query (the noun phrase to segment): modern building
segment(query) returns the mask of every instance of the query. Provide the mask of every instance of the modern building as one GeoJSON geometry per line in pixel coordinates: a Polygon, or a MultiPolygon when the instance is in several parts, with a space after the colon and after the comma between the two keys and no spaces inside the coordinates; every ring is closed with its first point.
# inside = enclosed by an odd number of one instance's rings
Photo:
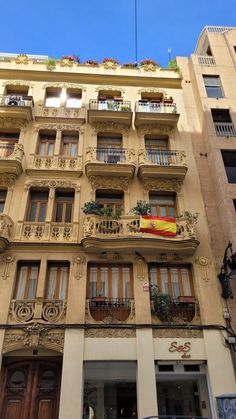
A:
{"type": "Polygon", "coordinates": [[[200,125],[193,100],[187,62],[183,62],[183,80],[178,71],[162,69],[151,62],[145,62],[139,67],[120,66],[112,59],[99,65],[95,62],[79,65],[73,57],[66,57],[55,63],[45,57],[2,54],[0,62],[0,210],[0,241],[1,255],[0,278],[0,346],[2,358],[1,368],[0,419],[96,419],[141,418],[158,415],[218,418],[217,397],[236,392],[235,379],[220,289],[204,203],[192,144],[200,125]],[[189,86],[192,117],[186,105],[186,91],[189,86]],[[172,225],[171,234],[163,233],[164,220],[172,225]],[[153,219],[139,216],[147,208],[147,202],[153,219]]]}

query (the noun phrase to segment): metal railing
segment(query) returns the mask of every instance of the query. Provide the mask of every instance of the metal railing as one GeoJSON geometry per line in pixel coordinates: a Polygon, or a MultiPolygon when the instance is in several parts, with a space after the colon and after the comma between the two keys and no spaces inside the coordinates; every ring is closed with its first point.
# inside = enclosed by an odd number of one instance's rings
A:
{"type": "Polygon", "coordinates": [[[135,109],[136,112],[141,112],[160,113],[177,113],[177,108],[175,103],[155,102],[136,102],[135,109]]]}
{"type": "Polygon", "coordinates": [[[33,97],[31,96],[16,94],[12,94],[10,95],[0,95],[0,106],[17,106],[21,107],[23,106],[32,107],[34,106],[33,97]]]}
{"type": "Polygon", "coordinates": [[[107,318],[107,319],[121,321],[125,321],[128,317],[130,313],[131,309],[131,300],[128,298],[109,298],[98,296],[100,297],[94,297],[89,300],[89,308],[91,316],[97,321],[101,321],[107,318]]]}
{"type": "Polygon", "coordinates": [[[98,147],[100,148],[96,148],[96,159],[99,161],[103,161],[104,163],[108,163],[112,164],[117,163],[121,161],[125,161],[126,160],[126,156],[127,150],[125,149],[118,148],[110,149],[103,147],[98,147]]]}
{"type": "Polygon", "coordinates": [[[216,133],[217,136],[224,137],[235,137],[236,135],[236,131],[234,126],[232,122],[214,122],[215,129],[216,133]]]}
{"type": "Polygon", "coordinates": [[[201,65],[211,66],[215,66],[216,64],[215,60],[213,56],[198,56],[198,63],[201,65]]]}
{"type": "Polygon", "coordinates": [[[180,320],[186,322],[191,322],[195,316],[197,300],[193,297],[189,297],[185,296],[187,297],[182,297],[172,298],[169,306],[163,305],[158,306],[154,304],[154,310],[158,318],[162,321],[178,321],[180,320]]]}
{"type": "Polygon", "coordinates": [[[174,165],[180,164],[182,159],[181,151],[171,150],[162,150],[148,149],[147,147],[146,152],[146,156],[147,160],[148,160],[155,164],[163,166],[174,165]]]}
{"type": "Polygon", "coordinates": [[[129,101],[121,101],[110,99],[99,100],[95,100],[91,99],[89,103],[89,109],[91,110],[112,111],[127,112],[131,112],[131,102],[129,101]]]}

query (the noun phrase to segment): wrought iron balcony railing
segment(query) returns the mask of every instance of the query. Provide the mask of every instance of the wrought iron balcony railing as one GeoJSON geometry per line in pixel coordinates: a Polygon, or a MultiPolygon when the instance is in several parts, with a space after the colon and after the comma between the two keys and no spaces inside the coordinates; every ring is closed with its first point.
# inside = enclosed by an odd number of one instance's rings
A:
{"type": "Polygon", "coordinates": [[[236,135],[236,131],[234,126],[232,122],[214,122],[215,129],[216,133],[217,136],[224,137],[235,137],[236,135]]]}
{"type": "Polygon", "coordinates": [[[139,152],[139,164],[152,163],[158,165],[164,166],[175,165],[186,165],[184,159],[186,155],[184,151],[171,150],[147,149],[140,149],[139,152]]]}
{"type": "Polygon", "coordinates": [[[129,101],[124,101],[122,100],[120,101],[112,99],[96,100],[91,99],[89,103],[89,110],[109,111],[127,112],[131,112],[131,102],[129,101]]]}
{"type": "Polygon", "coordinates": [[[98,161],[109,164],[115,164],[121,162],[130,163],[134,163],[134,150],[132,149],[116,148],[110,149],[103,147],[89,147],[86,152],[87,156],[87,161],[95,162],[98,161]]]}
{"type": "Polygon", "coordinates": [[[146,102],[138,101],[140,102],[136,102],[135,109],[136,112],[140,112],[159,113],[177,113],[177,108],[175,103],[155,102],[146,102]]]}
{"type": "Polygon", "coordinates": [[[161,304],[159,305],[154,303],[154,311],[157,316],[161,321],[166,322],[180,322],[178,321],[187,322],[191,322],[195,316],[196,311],[198,303],[196,298],[192,297],[184,296],[180,296],[182,297],[172,298],[169,304],[161,304]]]}
{"type": "Polygon", "coordinates": [[[131,299],[127,298],[108,298],[99,296],[89,299],[89,309],[90,313],[94,320],[99,321],[104,321],[108,322],[117,321],[126,321],[129,316],[131,312],[131,299]]]}
{"type": "Polygon", "coordinates": [[[31,96],[23,95],[14,94],[10,95],[0,95],[0,106],[17,106],[22,107],[24,106],[29,107],[33,107],[34,105],[33,97],[31,96]]]}

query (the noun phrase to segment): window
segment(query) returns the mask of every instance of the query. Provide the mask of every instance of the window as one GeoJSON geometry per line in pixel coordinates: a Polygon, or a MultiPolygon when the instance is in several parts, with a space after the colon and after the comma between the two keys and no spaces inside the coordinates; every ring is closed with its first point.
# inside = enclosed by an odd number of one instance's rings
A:
{"type": "Polygon", "coordinates": [[[175,217],[176,215],[175,203],[176,199],[174,194],[159,194],[154,192],[150,192],[149,197],[149,201],[151,208],[151,215],[155,216],[166,217],[175,217]]]}
{"type": "Polygon", "coordinates": [[[228,109],[211,109],[212,116],[215,127],[216,133],[217,136],[221,136],[230,137],[236,136],[236,132],[233,124],[231,118],[230,114],[228,109]]]}
{"type": "Polygon", "coordinates": [[[14,149],[14,145],[18,142],[19,138],[19,133],[11,132],[13,133],[7,132],[0,132],[0,158],[3,157],[7,157],[11,155],[14,149]]]}
{"type": "Polygon", "coordinates": [[[49,300],[62,300],[66,299],[67,293],[68,280],[69,272],[69,263],[65,262],[63,262],[57,263],[59,262],[51,263],[51,261],[48,265],[47,278],[47,283],[45,293],[45,298],[49,300]]]}
{"type": "Polygon", "coordinates": [[[151,264],[149,267],[150,283],[157,285],[161,293],[168,294],[176,299],[179,296],[194,296],[193,286],[192,282],[191,271],[188,266],[165,266],[161,265],[151,264]]]}
{"type": "Polygon", "coordinates": [[[56,108],[60,107],[61,101],[61,89],[53,88],[48,88],[47,90],[46,88],[46,93],[45,106],[48,107],[56,107],[56,108]]]}
{"type": "Polygon", "coordinates": [[[229,184],[230,183],[236,183],[236,151],[221,151],[224,164],[229,184]]]}
{"type": "Polygon", "coordinates": [[[5,202],[6,198],[7,191],[5,190],[0,190],[0,213],[3,213],[4,211],[5,202]]]}
{"type": "Polygon", "coordinates": [[[88,282],[87,297],[92,298],[101,295],[108,298],[132,298],[133,293],[132,270],[130,265],[111,264],[113,265],[103,264],[91,264],[88,268],[88,282]]]}
{"type": "Polygon", "coordinates": [[[39,263],[37,262],[21,262],[18,266],[16,286],[15,288],[14,299],[19,300],[31,300],[35,299],[37,283],[38,279],[39,269],[39,263]]]}
{"type": "Polygon", "coordinates": [[[108,215],[120,213],[123,209],[124,201],[124,196],[123,191],[102,190],[97,190],[96,193],[96,200],[100,205],[101,208],[110,208],[111,214],[108,214],[108,215]]]}
{"type": "Polygon", "coordinates": [[[46,213],[48,198],[48,191],[30,191],[29,204],[28,214],[27,221],[36,222],[43,222],[45,221],[46,213]]]}
{"type": "Polygon", "coordinates": [[[70,133],[72,134],[63,133],[62,136],[61,155],[71,157],[76,157],[78,152],[78,144],[79,138],[78,133],[70,133]]]}
{"type": "Polygon", "coordinates": [[[74,196],[74,192],[66,191],[56,191],[55,204],[55,216],[54,218],[56,222],[59,222],[70,223],[72,219],[73,206],[74,196]]]}
{"type": "Polygon", "coordinates": [[[206,89],[207,97],[212,98],[223,98],[224,96],[222,87],[220,79],[220,77],[218,76],[203,75],[203,77],[205,88],[206,89]]]}
{"type": "Polygon", "coordinates": [[[66,107],[69,108],[81,108],[81,104],[82,98],[81,100],[82,93],[80,90],[78,91],[75,89],[71,90],[69,89],[67,90],[66,107]]]}
{"type": "Polygon", "coordinates": [[[112,134],[107,134],[99,134],[97,140],[97,160],[102,161],[106,163],[116,163],[119,161],[124,160],[124,156],[122,148],[122,135],[112,134]]]}
{"type": "Polygon", "coordinates": [[[41,155],[47,156],[51,156],[54,154],[54,150],[56,137],[56,133],[51,133],[41,132],[39,133],[38,148],[38,154],[41,155]]]}
{"type": "Polygon", "coordinates": [[[168,153],[165,152],[168,150],[168,137],[156,137],[148,135],[146,135],[145,138],[145,147],[147,154],[147,158],[153,163],[160,164],[164,164],[164,165],[168,164],[168,153]]]}

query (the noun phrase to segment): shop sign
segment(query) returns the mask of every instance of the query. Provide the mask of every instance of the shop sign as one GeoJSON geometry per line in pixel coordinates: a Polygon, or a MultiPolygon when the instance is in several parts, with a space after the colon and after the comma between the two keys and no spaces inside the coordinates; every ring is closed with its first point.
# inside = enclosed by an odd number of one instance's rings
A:
{"type": "Polygon", "coordinates": [[[186,342],[183,344],[179,345],[178,342],[174,341],[175,342],[171,342],[170,347],[169,345],[168,351],[172,353],[176,352],[180,354],[181,354],[181,358],[185,359],[191,357],[190,350],[191,352],[191,342],[186,342]]]}

